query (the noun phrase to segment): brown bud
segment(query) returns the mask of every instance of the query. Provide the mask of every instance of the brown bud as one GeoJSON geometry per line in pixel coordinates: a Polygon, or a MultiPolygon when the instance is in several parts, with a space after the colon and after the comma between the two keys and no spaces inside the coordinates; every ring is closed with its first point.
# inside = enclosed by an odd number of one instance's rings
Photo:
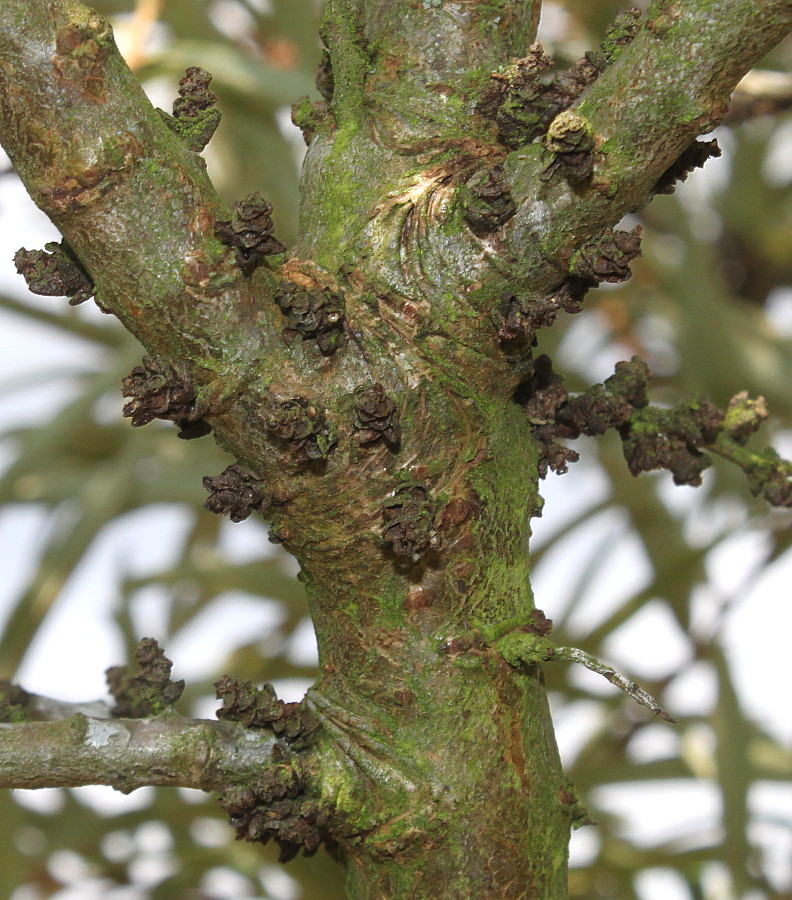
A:
{"type": "Polygon", "coordinates": [[[196,390],[181,367],[172,366],[151,357],[144,357],[141,365],[136,367],[123,381],[123,396],[131,398],[124,408],[123,415],[131,418],[133,427],[140,427],[158,418],[175,422],[180,428],[178,436],[184,440],[207,435],[212,428],[201,418],[210,411],[197,397],[196,390]]]}
{"type": "Polygon", "coordinates": [[[434,528],[435,508],[427,488],[422,485],[411,485],[399,489],[383,510],[383,518],[385,525],[382,533],[384,542],[390,545],[395,555],[415,563],[430,550],[438,548],[440,543],[434,528]]]}
{"type": "Polygon", "coordinates": [[[215,235],[225,244],[234,248],[238,265],[245,274],[251,274],[264,256],[282,253],[287,248],[272,235],[273,224],[271,217],[272,205],[258,193],[253,193],[235,205],[235,212],[231,220],[215,222],[215,235]]]}
{"type": "Polygon", "coordinates": [[[665,172],[658,181],[653,190],[657,194],[670,194],[674,193],[676,182],[685,181],[690,174],[697,168],[703,167],[709,158],[716,158],[721,156],[721,150],[716,140],[709,141],[694,141],[665,172]]]}
{"type": "Polygon", "coordinates": [[[501,311],[503,315],[503,323],[499,333],[499,339],[506,345],[517,347],[521,345],[532,345],[535,334],[539,329],[552,326],[561,312],[572,314],[580,312],[582,308],[583,297],[587,288],[579,281],[569,280],[564,282],[551,294],[540,297],[525,297],[519,298],[511,294],[503,294],[501,300],[501,311]]]}
{"type": "Polygon", "coordinates": [[[326,458],[332,449],[339,442],[336,428],[326,421],[325,412],[304,398],[295,398],[284,402],[275,407],[267,418],[267,425],[272,435],[292,447],[301,461],[307,462],[326,458]]]}
{"type": "Polygon", "coordinates": [[[135,657],[139,672],[133,676],[127,666],[110,667],[106,673],[108,687],[116,702],[112,710],[112,716],[139,718],[156,715],[165,711],[173,705],[183,692],[185,684],[183,680],[175,682],[170,679],[172,664],[154,639],[144,637],[140,642],[135,653],[135,657]]]}
{"type": "Polygon", "coordinates": [[[173,115],[179,117],[194,117],[213,106],[217,101],[217,96],[208,88],[212,80],[211,75],[200,67],[188,67],[184,76],[179,83],[179,98],[173,103],[173,115]]]}
{"type": "Polygon", "coordinates": [[[399,412],[394,401],[386,395],[383,386],[378,383],[368,387],[362,386],[355,390],[355,428],[357,441],[362,445],[370,444],[382,439],[389,444],[397,445],[402,437],[399,422],[399,412]]]}
{"type": "Polygon", "coordinates": [[[44,296],[67,296],[71,305],[77,305],[89,299],[94,294],[94,286],[92,280],[69,247],[64,243],[52,242],[45,244],[45,250],[28,251],[24,248],[19,249],[13,258],[18,273],[23,276],[31,292],[44,296]]]}
{"type": "Polygon", "coordinates": [[[264,513],[271,507],[272,499],[264,489],[263,482],[244,470],[237,463],[226,468],[219,476],[203,478],[203,486],[211,494],[204,504],[206,509],[217,514],[228,515],[232,522],[240,522],[248,518],[253,512],[264,513]]]}
{"type": "Polygon", "coordinates": [[[616,283],[628,280],[632,274],[629,265],[632,260],[641,255],[640,249],[642,229],[638,224],[632,231],[608,231],[585,245],[571,257],[569,270],[571,275],[590,284],[598,284],[603,282],[616,283]]]}
{"type": "Polygon", "coordinates": [[[305,339],[315,339],[320,350],[326,355],[335,351],[339,345],[343,333],[344,307],[344,298],[342,294],[328,288],[307,290],[297,285],[289,285],[276,292],[275,299],[288,324],[283,337],[289,342],[299,334],[305,339]]]}
{"type": "Polygon", "coordinates": [[[510,192],[511,187],[502,165],[493,165],[476,172],[462,188],[461,193],[465,220],[475,234],[482,236],[496,231],[516,213],[516,205],[510,192]]]}

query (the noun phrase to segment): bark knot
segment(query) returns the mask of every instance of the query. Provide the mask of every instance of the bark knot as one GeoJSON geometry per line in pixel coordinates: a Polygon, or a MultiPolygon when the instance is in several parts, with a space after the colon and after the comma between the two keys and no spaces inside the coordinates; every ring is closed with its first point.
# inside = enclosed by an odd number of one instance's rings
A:
{"type": "Polygon", "coordinates": [[[70,22],[60,27],[56,34],[53,64],[56,73],[62,80],[78,90],[83,96],[102,103],[106,97],[104,63],[112,43],[112,29],[108,22],[95,13],[87,22],[70,22]]]}

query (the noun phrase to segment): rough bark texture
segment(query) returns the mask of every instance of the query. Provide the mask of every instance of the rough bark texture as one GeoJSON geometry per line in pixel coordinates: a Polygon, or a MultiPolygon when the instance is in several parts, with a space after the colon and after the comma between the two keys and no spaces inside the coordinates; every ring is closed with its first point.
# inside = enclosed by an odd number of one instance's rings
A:
{"type": "Polygon", "coordinates": [[[560,767],[539,665],[513,666],[492,646],[498,638],[531,623],[527,522],[539,507],[537,484],[545,446],[514,393],[535,371],[530,345],[535,329],[578,307],[586,286],[625,277],[639,240],[602,233],[649,200],[656,185],[692,142],[721,119],[734,84],[792,25],[789,0],[655,2],[645,22],[579,75],[560,106],[519,77],[543,66],[538,50],[529,58],[541,5],[539,0],[365,0],[359,13],[348,0],[328,0],[323,37],[330,56],[322,87],[330,102],[301,115],[311,141],[304,169],[301,235],[298,245],[269,265],[249,252],[267,245],[266,210],[255,199],[233,212],[222,208],[199,157],[150,105],[114,48],[108,24],[73,0],[0,0],[0,137],[32,196],[62,231],[71,251],[94,282],[96,300],[140,339],[150,357],[128,384],[132,419],[172,418],[183,427],[206,423],[239,464],[207,482],[213,509],[238,517],[264,510],[276,536],[300,562],[318,638],[322,675],[305,702],[322,723],[309,748],[298,750],[311,796],[330,813],[324,828],[346,862],[351,899],[555,900],[566,895],[566,847],[577,804],[560,767]],[[504,107],[544,122],[539,139],[503,131],[504,107]]]}

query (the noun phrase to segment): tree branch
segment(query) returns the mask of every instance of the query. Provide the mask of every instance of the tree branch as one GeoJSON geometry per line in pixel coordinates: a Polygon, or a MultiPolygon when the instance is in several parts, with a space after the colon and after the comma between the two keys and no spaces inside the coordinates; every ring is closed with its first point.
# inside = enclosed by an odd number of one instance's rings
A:
{"type": "Polygon", "coordinates": [[[412,46],[410,58],[424,73],[429,73],[438,81],[449,81],[466,74],[472,69],[500,64],[512,56],[524,54],[535,37],[542,6],[541,0],[494,0],[485,4],[472,3],[467,0],[422,0],[418,4],[412,0],[365,0],[364,5],[367,35],[374,40],[412,46]]]}
{"type": "Polygon", "coordinates": [[[231,344],[247,347],[259,365],[262,358],[284,356],[274,323],[279,316],[273,304],[254,304],[254,292],[266,294],[270,277],[261,270],[251,279],[239,270],[235,253],[215,237],[216,218],[227,218],[198,153],[190,149],[187,137],[168,127],[165,116],[153,108],[115,47],[109,23],[74,0],[0,0],[0,140],[32,197],[60,229],[70,249],[93,280],[98,304],[104,311],[113,312],[150,352],[167,358],[176,356],[198,370],[202,382],[219,374],[238,377],[247,360],[237,360],[235,374],[219,365],[231,344]]]}
{"type": "Polygon", "coordinates": [[[724,118],[732,91],[744,74],[792,29],[792,8],[787,0],[770,0],[759,5],[752,0],[732,0],[714,5],[703,0],[683,4],[667,0],[653,6],[648,20],[633,41],[620,52],[615,62],[585,91],[576,106],[556,117],[574,117],[579,132],[590,135],[593,157],[593,175],[588,185],[574,189],[560,168],[547,180],[548,155],[540,145],[534,144],[513,152],[509,165],[520,209],[505,237],[516,257],[525,259],[525,246],[536,242],[543,257],[556,260],[547,267],[548,281],[556,280],[566,254],[603,229],[614,226],[624,214],[639,209],[647,202],[659,180],[697,136],[710,130],[724,118]],[[551,222],[539,212],[546,208],[554,211],[551,222]]]}
{"type": "Polygon", "coordinates": [[[539,476],[544,477],[549,469],[564,473],[568,463],[578,460],[577,453],[555,443],[557,438],[576,438],[582,435],[598,436],[610,429],[617,430],[622,440],[624,456],[633,475],[658,469],[671,471],[676,484],[701,485],[702,474],[712,463],[705,450],[729,460],[745,472],[753,496],[761,494],[773,506],[792,508],[792,463],[785,461],[772,449],[757,450],[748,446],[749,438],[757,432],[768,415],[764,399],[751,400],[746,392],[735,395],[724,412],[703,399],[681,402],[670,408],[648,405],[649,367],[638,357],[617,364],[615,374],[604,382],[570,398],[563,385],[563,379],[553,371],[549,357],[541,356],[534,361],[532,377],[524,383],[523,410],[535,429],[534,434],[544,444],[539,476]]]}
{"type": "Polygon", "coordinates": [[[229,784],[262,777],[269,768],[282,767],[282,757],[276,759],[279,742],[270,731],[248,729],[228,721],[195,720],[172,715],[143,719],[110,719],[90,717],[78,712],[57,721],[0,724],[0,788],[73,787],[87,785],[108,785],[126,793],[142,786],[183,786],[209,791],[220,790],[229,784]]]}

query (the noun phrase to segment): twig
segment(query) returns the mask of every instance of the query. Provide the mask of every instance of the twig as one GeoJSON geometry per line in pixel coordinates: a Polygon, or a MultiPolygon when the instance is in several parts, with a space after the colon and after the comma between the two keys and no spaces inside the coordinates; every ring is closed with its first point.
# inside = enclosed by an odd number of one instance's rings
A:
{"type": "Polygon", "coordinates": [[[578,663],[590,670],[605,677],[608,681],[629,695],[640,704],[648,708],[660,718],[671,723],[676,723],[676,719],[663,709],[652,696],[635,682],[630,680],[609,665],[583,650],[571,647],[555,647],[555,658],[578,663]]]}
{"type": "Polygon", "coordinates": [[[590,670],[601,675],[640,704],[646,707],[659,717],[671,723],[676,723],[676,719],[663,709],[660,705],[650,694],[609,665],[579,648],[558,646],[549,639],[531,631],[512,631],[495,641],[494,647],[509,664],[516,667],[541,662],[550,662],[560,660],[578,663],[590,670]]]}

